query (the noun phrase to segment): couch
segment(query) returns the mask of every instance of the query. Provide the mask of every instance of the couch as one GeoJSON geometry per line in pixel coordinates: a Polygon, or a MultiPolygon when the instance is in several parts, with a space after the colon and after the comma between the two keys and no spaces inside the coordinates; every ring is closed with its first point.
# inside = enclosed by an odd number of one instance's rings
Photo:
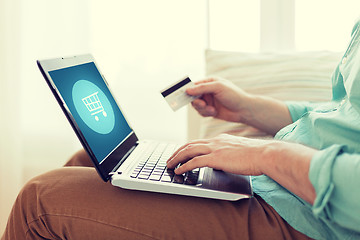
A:
{"type": "MultiPolygon", "coordinates": [[[[234,52],[219,51],[208,49],[205,53],[206,76],[215,76],[225,78],[229,80],[249,93],[264,95],[286,101],[326,101],[331,99],[331,76],[333,71],[341,58],[341,54],[336,52],[323,51],[309,52],[265,53],[256,53],[234,52]]],[[[213,137],[223,133],[241,136],[264,138],[269,137],[267,134],[249,126],[239,123],[231,123],[209,117],[204,118],[197,114],[193,108],[189,106],[188,111],[188,140],[213,137]]]]}

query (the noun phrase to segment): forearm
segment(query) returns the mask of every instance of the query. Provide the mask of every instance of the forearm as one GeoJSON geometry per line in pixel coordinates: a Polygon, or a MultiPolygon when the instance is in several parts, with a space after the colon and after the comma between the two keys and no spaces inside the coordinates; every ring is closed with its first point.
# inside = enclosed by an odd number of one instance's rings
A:
{"type": "Polygon", "coordinates": [[[241,122],[245,123],[268,133],[274,135],[281,129],[286,126],[292,123],[292,119],[288,109],[285,103],[281,101],[272,98],[260,96],[253,95],[249,95],[248,99],[248,103],[246,108],[241,116],[242,116],[241,122]]]}
{"type": "Polygon", "coordinates": [[[262,173],[268,176],[293,193],[310,203],[313,204],[316,197],[315,189],[310,181],[309,176],[310,163],[312,158],[317,151],[317,150],[299,144],[277,141],[269,142],[264,151],[264,156],[258,163],[262,173]]]}
{"type": "Polygon", "coordinates": [[[316,196],[315,190],[309,178],[310,163],[318,150],[313,149],[296,143],[292,143],[275,140],[269,140],[253,139],[223,134],[214,138],[197,140],[191,142],[179,148],[167,162],[167,167],[171,169],[176,167],[180,163],[184,163],[174,171],[177,174],[182,174],[195,168],[208,167],[235,174],[252,175],[258,175],[265,174],[293,193],[312,204],[316,196]]]}

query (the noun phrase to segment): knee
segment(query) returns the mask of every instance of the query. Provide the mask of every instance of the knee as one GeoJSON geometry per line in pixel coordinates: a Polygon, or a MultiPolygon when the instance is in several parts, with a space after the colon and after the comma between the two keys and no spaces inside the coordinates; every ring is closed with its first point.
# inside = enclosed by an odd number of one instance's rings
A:
{"type": "Polygon", "coordinates": [[[55,206],[61,206],[64,201],[69,201],[73,198],[73,194],[80,191],[87,182],[102,182],[98,177],[95,169],[90,168],[67,167],[69,168],[62,168],[50,171],[34,178],[27,182],[19,193],[14,205],[13,210],[16,218],[26,216],[28,221],[32,221],[36,219],[41,215],[53,210],[55,206]],[[81,182],[80,187],[76,188],[73,184],[81,182]]]}
{"type": "Polygon", "coordinates": [[[41,175],[41,176],[34,178],[24,185],[17,197],[14,204],[9,216],[6,228],[4,234],[3,239],[26,239],[26,234],[30,232],[30,224],[37,221],[42,207],[41,200],[44,187],[47,188],[46,184],[46,175],[41,175]]]}
{"type": "Polygon", "coordinates": [[[52,215],[58,215],[65,208],[67,208],[72,205],[67,205],[63,202],[74,200],[74,193],[80,192],[84,185],[83,183],[80,188],[75,188],[73,182],[79,182],[80,178],[88,176],[88,182],[98,180],[95,169],[91,168],[68,167],[55,170],[46,173],[32,179],[27,183],[24,186],[18,195],[8,219],[8,223],[4,235],[4,239],[25,239],[26,235],[35,237],[30,239],[37,239],[41,232],[48,239],[52,237],[48,235],[49,225],[45,224],[44,216],[52,215]]]}
{"type": "Polygon", "coordinates": [[[94,166],[89,156],[86,152],[86,151],[82,149],[75,153],[64,166],[79,166],[88,167],[92,167],[94,166]]]}
{"type": "Polygon", "coordinates": [[[62,171],[62,169],[56,169],[58,170],[53,170],[49,172],[38,176],[28,181],[23,187],[19,193],[14,206],[15,209],[21,209],[24,214],[25,212],[27,216],[33,219],[36,219],[36,215],[42,210],[40,209],[43,205],[42,200],[50,196],[55,192],[56,192],[59,185],[60,179],[63,179],[66,175],[68,171],[62,171]]]}

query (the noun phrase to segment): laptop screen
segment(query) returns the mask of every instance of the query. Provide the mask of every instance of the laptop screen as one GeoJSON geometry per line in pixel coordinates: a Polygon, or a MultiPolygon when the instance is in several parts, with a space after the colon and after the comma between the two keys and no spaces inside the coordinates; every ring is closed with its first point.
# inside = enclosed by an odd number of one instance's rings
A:
{"type": "Polygon", "coordinates": [[[82,64],[51,71],[48,72],[56,87],[77,125],[100,165],[104,159],[105,159],[133,132],[115,101],[94,62],[90,62],[82,64]]]}

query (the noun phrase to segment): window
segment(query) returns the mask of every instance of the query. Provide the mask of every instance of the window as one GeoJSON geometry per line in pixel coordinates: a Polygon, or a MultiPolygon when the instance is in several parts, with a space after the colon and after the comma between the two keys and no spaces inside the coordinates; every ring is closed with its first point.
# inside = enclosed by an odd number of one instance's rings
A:
{"type": "Polygon", "coordinates": [[[208,47],[218,50],[239,51],[258,51],[260,42],[260,0],[223,0],[221,1],[217,0],[209,0],[208,10],[209,12],[209,27],[208,32],[209,38],[208,47]]]}
{"type": "Polygon", "coordinates": [[[353,25],[356,20],[360,15],[359,9],[360,9],[360,0],[335,0],[331,1],[327,0],[296,0],[295,25],[295,42],[296,50],[301,51],[323,50],[338,51],[344,51],[348,43],[353,25]]]}

